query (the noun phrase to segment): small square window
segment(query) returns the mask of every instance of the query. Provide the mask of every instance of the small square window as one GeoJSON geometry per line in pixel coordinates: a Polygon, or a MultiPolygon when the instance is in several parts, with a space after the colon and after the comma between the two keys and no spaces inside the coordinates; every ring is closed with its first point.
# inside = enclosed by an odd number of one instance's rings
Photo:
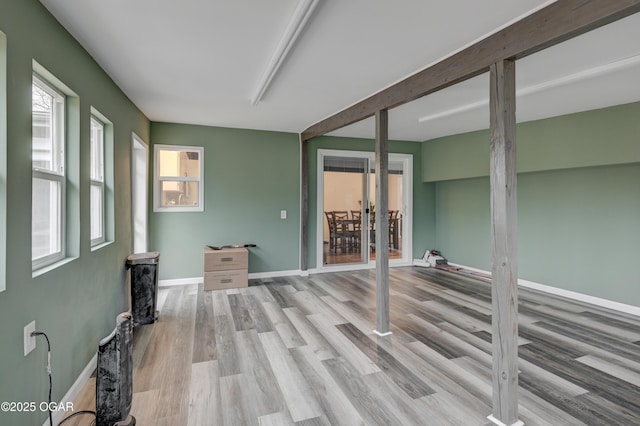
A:
{"type": "Polygon", "coordinates": [[[155,155],[155,173],[154,211],[172,211],[176,212],[199,211],[204,211],[203,182],[203,157],[204,149],[199,147],[156,145],[154,149],[155,155]]]}

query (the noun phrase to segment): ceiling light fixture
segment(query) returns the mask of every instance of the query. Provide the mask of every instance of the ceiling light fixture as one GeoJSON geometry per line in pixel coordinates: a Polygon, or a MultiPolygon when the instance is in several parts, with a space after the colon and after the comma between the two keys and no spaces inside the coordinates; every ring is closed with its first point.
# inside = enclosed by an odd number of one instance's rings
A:
{"type": "Polygon", "coordinates": [[[278,71],[298,37],[306,25],[309,19],[320,0],[299,0],[296,8],[287,26],[285,31],[272,56],[268,64],[257,88],[251,100],[251,104],[255,106],[262,98],[268,87],[278,71]]]}
{"type": "MultiPolygon", "coordinates": [[[[572,74],[520,89],[516,91],[516,96],[524,96],[540,92],[568,84],[607,74],[640,64],[640,53],[639,54],[603,65],[588,69],[572,74]]],[[[483,107],[489,104],[489,99],[482,100],[473,102],[433,114],[424,116],[418,119],[419,124],[450,116],[483,107]]]]}

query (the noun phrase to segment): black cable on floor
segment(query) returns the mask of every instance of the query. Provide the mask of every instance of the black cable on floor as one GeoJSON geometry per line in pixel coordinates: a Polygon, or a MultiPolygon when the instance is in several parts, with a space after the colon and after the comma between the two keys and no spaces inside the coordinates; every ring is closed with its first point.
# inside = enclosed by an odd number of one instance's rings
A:
{"type": "Polygon", "coordinates": [[[94,416],[96,415],[96,411],[84,410],[83,411],[79,411],[72,414],[62,420],[58,425],[59,426],[66,422],[72,418],[81,415],[90,414],[94,416]]]}

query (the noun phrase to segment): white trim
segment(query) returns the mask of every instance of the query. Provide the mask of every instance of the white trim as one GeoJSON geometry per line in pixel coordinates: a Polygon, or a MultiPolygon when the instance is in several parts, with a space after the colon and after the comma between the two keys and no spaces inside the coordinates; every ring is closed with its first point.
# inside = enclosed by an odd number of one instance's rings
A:
{"type": "Polygon", "coordinates": [[[192,278],[171,279],[163,280],[158,280],[158,287],[164,287],[184,285],[198,284],[203,283],[203,277],[194,277],[192,278]]]}
{"type": "MultiPolygon", "coordinates": [[[[250,273],[248,275],[248,279],[259,279],[290,276],[308,276],[308,271],[306,274],[299,269],[295,270],[289,270],[273,271],[250,273]]],[[[185,278],[161,280],[158,281],[158,286],[163,287],[178,286],[196,284],[200,284],[204,282],[203,277],[193,277],[191,278],[185,278]]]]}
{"type": "MultiPolygon", "coordinates": [[[[560,288],[534,282],[522,279],[518,279],[518,286],[570,299],[589,304],[617,311],[636,316],[640,316],[640,307],[626,304],[584,294],[560,288]]],[[[450,266],[460,267],[471,271],[485,274],[490,277],[491,273],[487,271],[450,262],[450,266]]]]}
{"type": "MultiPolygon", "coordinates": [[[[363,270],[369,270],[377,268],[374,260],[366,264],[337,264],[334,266],[322,268],[315,268],[308,270],[312,274],[329,273],[354,271],[363,270]]],[[[392,260],[389,264],[389,268],[404,267],[413,266],[413,263],[411,261],[407,262],[400,260],[392,260]]]]}
{"type": "MultiPolygon", "coordinates": [[[[66,404],[68,402],[73,402],[77,397],[96,369],[97,365],[97,351],[72,385],[59,403],[60,404],[66,404]]],[[[70,414],[64,411],[56,411],[58,410],[52,412],[52,419],[55,425],[56,425],[65,417],[70,414]]],[[[42,426],[49,426],[49,420],[48,416],[42,426]]]]}
{"type": "Polygon", "coordinates": [[[352,271],[365,270],[375,269],[375,263],[370,263],[364,264],[337,264],[330,267],[316,268],[311,269],[310,272],[313,274],[325,273],[344,272],[352,271]]]}
{"type": "MultiPolygon", "coordinates": [[[[487,418],[493,423],[499,426],[509,426],[497,419],[492,415],[487,416],[487,418]]],[[[519,420],[514,423],[510,426],[523,426],[524,424],[525,423],[520,420],[519,420]]]]}
{"type": "MultiPolygon", "coordinates": [[[[302,188],[303,182],[303,171],[305,168],[303,164],[303,151],[305,148],[301,133],[299,133],[299,180],[298,178],[299,186],[298,192],[299,194],[299,237],[298,241],[299,245],[298,250],[298,258],[299,262],[298,265],[301,269],[303,264],[303,250],[302,243],[304,212],[302,188]]],[[[308,237],[307,239],[307,270],[308,268],[308,256],[309,252],[308,237]]],[[[308,224],[309,213],[307,209],[307,226],[308,224]]],[[[307,194],[307,207],[308,205],[308,192],[307,194]]],[[[307,193],[309,189],[307,185],[307,193]]],[[[309,231],[307,228],[307,235],[309,231]]]]}
{"type": "Polygon", "coordinates": [[[451,262],[447,262],[451,266],[462,268],[470,271],[479,273],[486,274],[490,277],[492,272],[484,270],[464,265],[451,262]]]}
{"type": "Polygon", "coordinates": [[[518,282],[521,287],[527,288],[563,297],[598,306],[617,311],[637,316],[640,316],[640,307],[629,305],[622,303],[596,297],[563,289],[541,284],[525,280],[519,279],[518,282]]]}
{"type": "Polygon", "coordinates": [[[289,270],[273,271],[263,272],[249,273],[248,276],[249,279],[258,279],[278,277],[291,276],[298,276],[302,275],[303,271],[299,269],[297,270],[289,270]]]}
{"type": "Polygon", "coordinates": [[[149,146],[143,139],[134,132],[132,132],[131,155],[131,222],[132,226],[131,235],[131,243],[135,253],[143,253],[147,252],[148,240],[148,217],[149,167],[149,146]],[[144,179],[138,179],[141,164],[140,163],[144,157],[144,179]],[[144,229],[141,231],[136,228],[138,223],[142,223],[144,229]]]}
{"type": "Polygon", "coordinates": [[[383,333],[380,332],[376,330],[373,330],[373,334],[374,333],[379,336],[382,337],[388,336],[392,334],[392,332],[390,331],[383,333]]]}

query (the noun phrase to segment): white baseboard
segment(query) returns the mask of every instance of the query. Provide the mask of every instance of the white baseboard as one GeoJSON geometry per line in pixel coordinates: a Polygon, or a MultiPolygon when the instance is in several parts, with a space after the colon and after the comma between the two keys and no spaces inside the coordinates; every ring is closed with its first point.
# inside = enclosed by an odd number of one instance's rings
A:
{"type": "MultiPolygon", "coordinates": [[[[364,264],[338,264],[322,268],[313,268],[309,270],[309,273],[314,274],[355,271],[364,270],[369,270],[377,268],[375,262],[364,264]]],[[[389,264],[390,268],[413,266],[414,262],[412,261],[395,261],[389,264]]]]}
{"type": "Polygon", "coordinates": [[[248,276],[249,279],[259,279],[279,277],[290,276],[299,276],[303,274],[303,271],[299,270],[295,270],[273,271],[267,272],[249,273],[248,276]]]}
{"type": "Polygon", "coordinates": [[[195,277],[191,278],[172,279],[162,280],[158,280],[158,286],[161,287],[175,286],[184,285],[198,284],[203,283],[203,277],[195,277]]]}
{"type": "Polygon", "coordinates": [[[518,282],[521,287],[529,288],[535,290],[552,294],[590,304],[621,312],[636,316],[640,316],[640,307],[625,304],[575,292],[563,289],[545,285],[525,280],[519,279],[518,282]]]}
{"type": "Polygon", "coordinates": [[[375,264],[346,264],[342,265],[338,264],[329,267],[319,268],[315,268],[308,270],[312,274],[319,274],[326,273],[343,272],[375,269],[375,264]]]}
{"type": "MultiPolygon", "coordinates": [[[[259,279],[279,277],[290,276],[297,276],[304,275],[302,270],[286,270],[282,271],[274,271],[266,272],[248,273],[248,279],[259,279]]],[[[164,287],[185,285],[198,284],[204,283],[203,277],[193,277],[191,278],[170,279],[164,280],[159,280],[158,283],[159,287],[164,287]]],[[[305,275],[309,275],[307,271],[305,275]]]]}
{"type": "MultiPolygon", "coordinates": [[[[77,397],[95,370],[97,365],[97,351],[64,396],[61,401],[59,401],[58,405],[73,402],[77,397]]],[[[65,416],[72,414],[71,412],[57,411],[52,412],[52,420],[56,426],[65,416]]],[[[48,417],[42,426],[50,426],[48,417]]]]}
{"type": "Polygon", "coordinates": [[[488,275],[489,277],[491,276],[491,272],[476,268],[454,263],[453,262],[449,262],[447,263],[451,266],[462,268],[470,271],[488,275]]]}
{"type": "Polygon", "coordinates": [[[414,259],[413,262],[413,266],[426,267],[432,267],[430,264],[422,259],[414,259]]]}
{"type": "MultiPolygon", "coordinates": [[[[526,280],[522,279],[518,279],[518,284],[520,287],[527,288],[554,295],[586,303],[629,314],[636,316],[640,316],[640,307],[626,304],[605,299],[555,287],[526,280]]],[[[450,265],[491,276],[491,272],[450,262],[450,265]]]]}

